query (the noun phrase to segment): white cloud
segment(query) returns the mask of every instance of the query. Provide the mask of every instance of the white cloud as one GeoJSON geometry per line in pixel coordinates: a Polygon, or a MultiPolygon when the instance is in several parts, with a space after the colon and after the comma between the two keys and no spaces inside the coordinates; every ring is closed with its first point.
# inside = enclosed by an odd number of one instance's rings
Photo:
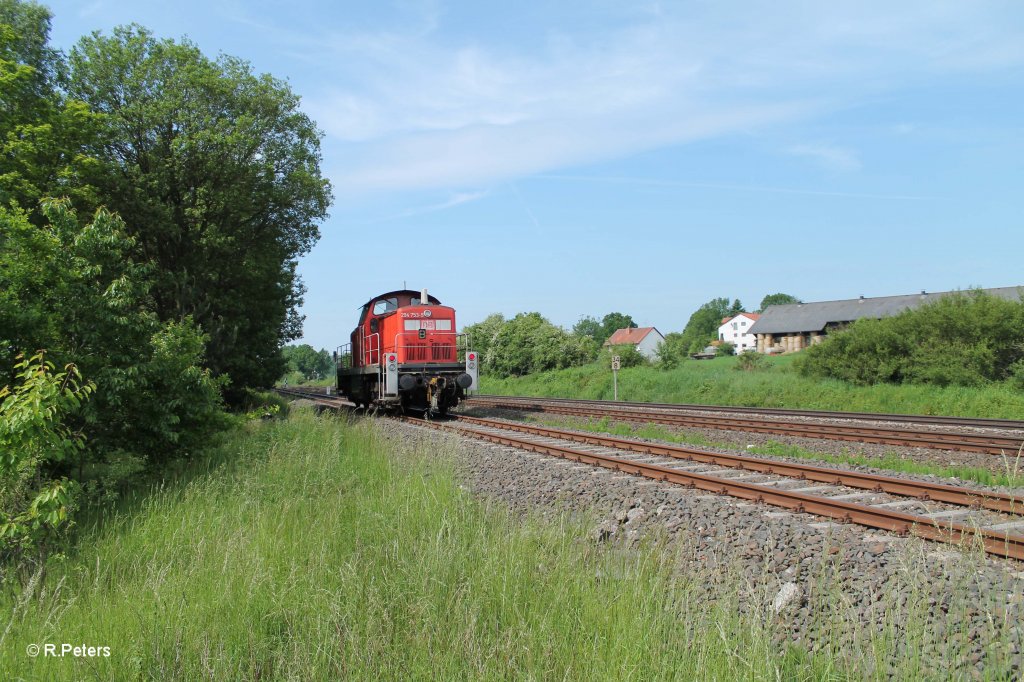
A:
{"type": "Polygon", "coordinates": [[[785,151],[790,154],[796,156],[810,158],[827,169],[837,171],[853,171],[861,169],[861,163],[856,152],[853,150],[829,144],[804,144],[790,147],[785,151]]]}
{"type": "MultiPolygon", "coordinates": [[[[1004,18],[998,5],[973,3],[939,6],[932,2],[891,3],[867,2],[836,8],[832,2],[784,6],[768,1],[742,6],[707,4],[680,10],[658,6],[658,17],[645,10],[600,33],[551,28],[539,48],[525,48],[499,34],[469,37],[446,35],[444,12],[416,18],[407,29],[332,33],[312,39],[306,32],[295,43],[334,85],[305,100],[305,107],[329,135],[324,150],[337,160],[332,178],[340,194],[392,189],[482,186],[527,175],[698,139],[745,132],[856,104],[866,97],[955,72],[1002,68],[1024,63],[1024,45],[1018,23],[1004,18]]],[[[836,144],[801,144],[783,151],[814,160],[834,170],[855,170],[861,166],[856,152],[836,144]]]]}

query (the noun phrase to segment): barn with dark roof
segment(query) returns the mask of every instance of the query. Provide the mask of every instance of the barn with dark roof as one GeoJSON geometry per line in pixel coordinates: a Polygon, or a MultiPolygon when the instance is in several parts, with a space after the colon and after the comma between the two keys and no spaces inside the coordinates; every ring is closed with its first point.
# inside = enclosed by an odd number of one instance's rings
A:
{"type": "MultiPolygon", "coordinates": [[[[929,293],[922,290],[920,294],[852,299],[818,302],[768,306],[748,332],[757,337],[757,351],[764,353],[794,352],[820,342],[829,332],[841,328],[858,319],[867,318],[879,319],[927,304],[945,296],[963,292],[949,292],[929,293]]],[[[988,294],[1010,300],[1021,300],[1024,293],[1024,287],[1004,287],[980,290],[988,294]]]]}

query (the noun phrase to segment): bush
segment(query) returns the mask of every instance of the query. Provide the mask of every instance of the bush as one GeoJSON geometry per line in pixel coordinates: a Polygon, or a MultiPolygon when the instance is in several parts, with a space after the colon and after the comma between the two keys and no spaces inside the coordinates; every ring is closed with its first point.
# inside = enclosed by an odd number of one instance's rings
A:
{"type": "Polygon", "coordinates": [[[735,349],[735,344],[728,342],[723,342],[715,347],[716,355],[720,357],[725,356],[732,356],[736,354],[735,349]]]}
{"type": "Polygon", "coordinates": [[[42,352],[28,359],[20,356],[15,367],[18,383],[0,388],[0,584],[8,580],[4,568],[20,569],[26,557],[37,550],[45,553],[47,542],[70,521],[74,484],[65,478],[55,479],[50,475],[54,464],[74,458],[83,448],[83,435],[71,431],[63,422],[67,413],[78,408],[94,389],[94,384],[82,382],[78,370],[71,364],[55,375],[53,363],[46,361],[42,352]]]}
{"type": "Polygon", "coordinates": [[[170,460],[188,457],[207,443],[212,433],[227,425],[221,408],[220,383],[203,366],[207,338],[190,317],[162,323],[155,314],[150,289],[152,269],[132,259],[134,240],[126,234],[121,218],[101,209],[83,226],[67,201],[49,200],[42,205],[47,224],[33,227],[22,212],[0,209],[0,231],[4,236],[0,256],[0,371],[15,367],[10,348],[45,348],[58,365],[73,364],[97,386],[90,401],[68,415],[68,425],[86,435],[86,447],[74,461],[55,464],[53,474],[67,476],[83,484],[89,496],[113,494],[120,485],[145,468],[156,470],[170,460]]]}
{"type": "Polygon", "coordinates": [[[978,291],[968,291],[944,297],[931,304],[880,320],[859,320],[844,331],[833,334],[822,343],[806,350],[796,365],[804,375],[838,378],[859,384],[894,383],[976,386],[995,381],[1014,380],[1024,358],[1024,302],[1006,300],[978,291]]]}
{"type": "Polygon", "coordinates": [[[732,366],[734,370],[743,371],[752,371],[764,367],[767,358],[762,354],[755,351],[748,350],[739,355],[736,364],[732,366]]]}
{"type": "Polygon", "coordinates": [[[598,361],[601,366],[611,368],[611,360],[613,356],[618,355],[620,359],[620,365],[622,368],[642,366],[650,364],[648,359],[644,355],[639,352],[635,346],[628,344],[605,347],[598,356],[598,361]]]}
{"type": "Polygon", "coordinates": [[[483,358],[482,369],[486,372],[500,377],[517,376],[553,369],[558,369],[587,364],[594,360],[598,352],[597,344],[591,338],[572,335],[535,312],[518,314],[513,319],[505,321],[499,316],[492,316],[479,325],[488,327],[479,334],[486,350],[480,351],[483,358]]]}

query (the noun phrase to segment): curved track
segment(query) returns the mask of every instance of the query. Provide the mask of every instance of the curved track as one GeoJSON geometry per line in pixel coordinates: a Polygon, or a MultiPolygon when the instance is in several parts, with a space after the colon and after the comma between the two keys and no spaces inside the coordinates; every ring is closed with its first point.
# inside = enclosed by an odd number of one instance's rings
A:
{"type": "Polygon", "coordinates": [[[496,400],[543,401],[553,403],[564,403],[660,410],[715,412],[742,415],[756,415],[807,418],[839,419],[857,421],[892,422],[1017,430],[1024,430],[1024,420],[930,415],[812,410],[672,403],[658,403],[571,399],[565,398],[539,398],[476,394],[469,399],[470,404],[496,400]]]}
{"type": "Polygon", "coordinates": [[[589,418],[607,417],[619,421],[666,424],[674,426],[752,432],[810,438],[874,443],[908,447],[919,447],[1011,456],[1018,454],[1024,445],[1024,433],[1017,435],[963,431],[947,431],[876,426],[802,422],[748,417],[725,417],[692,413],[640,404],[612,403],[550,399],[487,397],[474,396],[469,405],[509,410],[539,412],[589,418]]]}
{"type": "MultiPolygon", "coordinates": [[[[619,471],[835,519],[841,521],[952,544],[977,543],[990,554],[1024,561],[1024,497],[994,492],[739,455],[732,455],[697,449],[464,416],[445,421],[405,420],[415,424],[535,452],[539,452],[619,471]],[[914,514],[898,509],[910,506],[917,508],[914,514]],[[867,498],[869,503],[857,503],[850,500],[867,498]]],[[[304,398],[329,409],[349,409],[353,405],[339,398],[291,390],[282,393],[304,398]]]]}

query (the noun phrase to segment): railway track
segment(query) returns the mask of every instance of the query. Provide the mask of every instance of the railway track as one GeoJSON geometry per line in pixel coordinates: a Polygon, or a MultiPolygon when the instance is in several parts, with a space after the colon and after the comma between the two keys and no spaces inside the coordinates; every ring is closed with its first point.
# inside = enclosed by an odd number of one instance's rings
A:
{"type": "MultiPolygon", "coordinates": [[[[459,415],[447,421],[407,420],[421,426],[614,470],[801,512],[810,513],[843,522],[959,545],[977,543],[992,555],[1024,560],[1024,497],[995,492],[815,466],[697,449],[459,415]]],[[[285,394],[302,397],[329,409],[346,409],[353,406],[342,399],[291,390],[285,394]]]]}
{"type": "Polygon", "coordinates": [[[695,404],[633,402],[560,398],[546,398],[540,399],[480,394],[475,394],[469,400],[470,404],[496,400],[519,400],[524,401],[543,400],[550,403],[579,404],[688,412],[699,411],[746,415],[756,415],[807,418],[836,419],[855,421],[889,422],[1013,430],[1024,430],[1024,420],[889,413],[855,412],[709,405],[695,404]]]}
{"type": "Polygon", "coordinates": [[[606,403],[592,403],[588,401],[565,401],[559,400],[473,396],[470,405],[490,408],[545,413],[588,418],[608,418],[618,421],[638,423],[656,423],[682,427],[754,432],[797,437],[863,442],[909,447],[916,447],[973,452],[996,455],[1016,456],[1024,445],[1024,433],[1016,435],[954,431],[922,430],[878,426],[827,424],[738,417],[687,414],[670,409],[646,407],[641,404],[618,404],[614,407],[606,403]]]}

